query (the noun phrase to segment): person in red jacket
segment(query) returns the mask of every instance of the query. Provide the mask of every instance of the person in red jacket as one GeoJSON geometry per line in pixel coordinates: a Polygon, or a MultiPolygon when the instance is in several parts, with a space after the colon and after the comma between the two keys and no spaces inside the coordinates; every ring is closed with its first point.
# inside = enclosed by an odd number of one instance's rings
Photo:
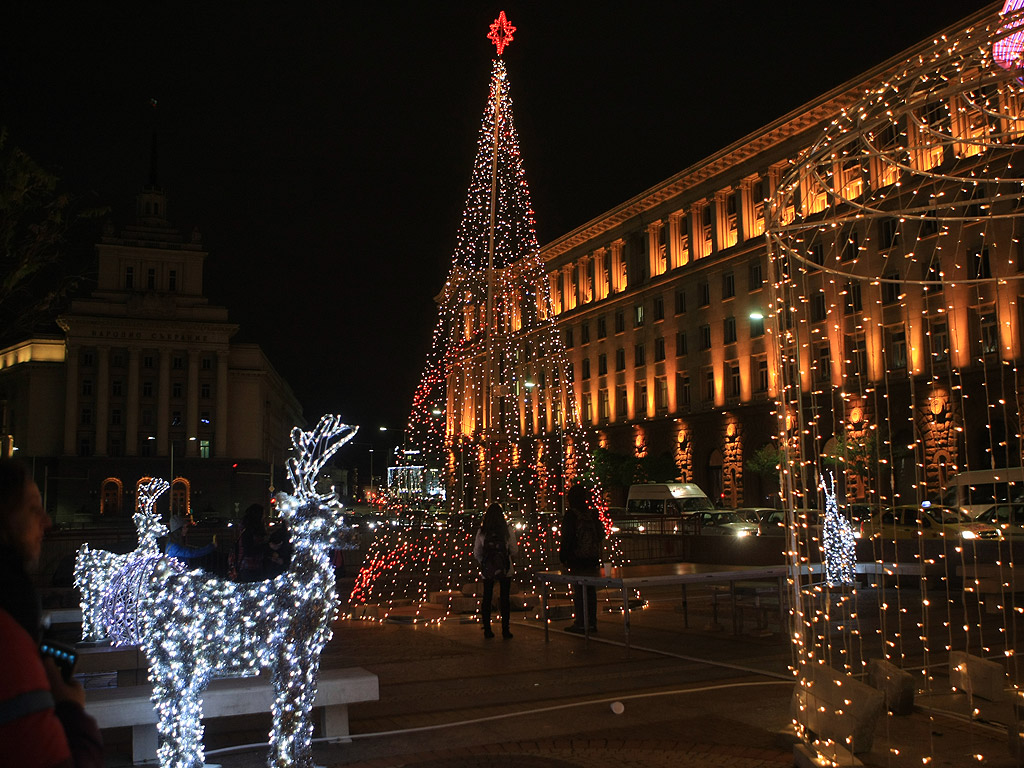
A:
{"type": "Polygon", "coordinates": [[[53,660],[39,655],[40,603],[29,574],[39,563],[43,536],[51,522],[43,507],[39,489],[21,465],[9,460],[0,460],[0,740],[3,764],[28,768],[97,768],[103,765],[103,751],[96,722],[84,712],[85,693],[77,681],[65,681],[53,660]]]}

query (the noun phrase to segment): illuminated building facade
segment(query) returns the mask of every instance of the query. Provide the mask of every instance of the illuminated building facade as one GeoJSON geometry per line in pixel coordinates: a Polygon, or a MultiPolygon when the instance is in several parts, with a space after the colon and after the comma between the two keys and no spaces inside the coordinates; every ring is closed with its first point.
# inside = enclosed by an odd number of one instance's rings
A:
{"type": "MultiPolygon", "coordinates": [[[[882,164],[865,151],[832,159],[824,185],[820,171],[805,174],[790,190],[779,187],[832,121],[914,54],[931,47],[931,39],[719,151],[542,248],[550,283],[551,302],[570,357],[576,408],[597,444],[619,454],[671,456],[682,480],[695,481],[726,506],[771,504],[777,487],[747,469],[749,456],[787,434],[810,435],[819,456],[873,435],[891,453],[891,501],[921,482],[919,464],[937,493],[948,474],[966,468],[1020,464],[1017,406],[987,415],[997,390],[1005,403],[1017,403],[1020,317],[1016,281],[1013,290],[995,290],[997,278],[1018,275],[1020,235],[1011,216],[1021,192],[946,179],[945,172],[955,166],[960,180],[973,162],[980,173],[987,157],[973,138],[1021,114],[1017,97],[993,92],[973,108],[952,98],[929,97],[873,141],[902,145],[900,161],[882,164]],[[852,216],[848,225],[818,233],[814,223],[835,200],[887,199],[891,209],[900,197],[901,173],[924,170],[936,177],[929,188],[933,205],[944,197],[975,208],[979,219],[956,228],[925,216],[906,224],[897,217],[852,216]],[[772,202],[786,206],[776,214],[783,224],[809,225],[801,256],[784,275],[771,260],[765,229],[772,202]],[[786,414],[776,412],[785,358],[792,389],[786,414]],[[777,323],[794,332],[791,353],[782,356],[777,323]],[[920,437],[926,456],[895,449],[920,437]],[[955,395],[983,385],[990,397],[971,399],[955,395]],[[921,423],[901,434],[904,413],[921,423]],[[928,254],[927,260],[901,258],[907,250],[928,254]],[[798,289],[784,293],[775,290],[786,280],[798,289]],[[927,140],[927,126],[948,140],[927,140]],[[995,210],[999,222],[980,223],[995,210]],[[837,278],[856,264],[852,279],[837,278]],[[966,277],[990,282],[959,284],[966,277]]],[[[868,493],[853,480],[846,491],[857,499],[868,493]]],[[[543,411],[543,393],[534,393],[534,409],[543,411]]],[[[534,432],[550,431],[550,425],[533,423],[534,432]]]]}
{"type": "Polygon", "coordinates": [[[34,337],[0,351],[0,431],[3,453],[33,464],[56,521],[69,522],[79,513],[117,517],[131,516],[136,482],[142,476],[174,477],[170,502],[175,511],[231,516],[252,502],[267,503],[273,464],[283,462],[291,427],[302,422],[300,404],[257,344],[231,342],[239,327],[229,321],[227,308],[210,305],[203,292],[203,266],[206,255],[198,231],[185,238],[167,220],[167,196],[153,181],[137,197],[136,221],[118,233],[109,225],[97,246],[99,282],[89,297],[74,300],[57,322],[64,335],[34,337]]]}

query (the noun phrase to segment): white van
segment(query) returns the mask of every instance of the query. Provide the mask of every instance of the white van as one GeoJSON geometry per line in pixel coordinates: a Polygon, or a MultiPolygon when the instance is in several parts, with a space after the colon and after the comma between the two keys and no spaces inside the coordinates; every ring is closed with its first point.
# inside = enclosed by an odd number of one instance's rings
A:
{"type": "Polygon", "coordinates": [[[715,509],[707,495],[694,483],[649,483],[632,485],[628,493],[627,512],[631,515],[656,515],[679,516],[692,514],[701,511],[715,509]]]}
{"type": "Polygon", "coordinates": [[[1004,469],[973,470],[960,473],[950,479],[942,501],[944,505],[957,508],[972,518],[996,504],[1024,501],[1024,467],[1013,467],[1004,469]]]}

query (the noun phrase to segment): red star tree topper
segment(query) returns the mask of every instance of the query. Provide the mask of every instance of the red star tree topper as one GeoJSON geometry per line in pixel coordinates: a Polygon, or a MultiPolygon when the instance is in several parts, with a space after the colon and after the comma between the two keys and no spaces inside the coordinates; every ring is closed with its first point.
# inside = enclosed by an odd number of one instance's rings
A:
{"type": "Polygon", "coordinates": [[[513,40],[513,34],[516,30],[516,27],[510,24],[507,19],[504,11],[500,11],[498,18],[490,25],[490,31],[487,36],[495,45],[497,49],[497,54],[501,56],[505,47],[513,40]]]}

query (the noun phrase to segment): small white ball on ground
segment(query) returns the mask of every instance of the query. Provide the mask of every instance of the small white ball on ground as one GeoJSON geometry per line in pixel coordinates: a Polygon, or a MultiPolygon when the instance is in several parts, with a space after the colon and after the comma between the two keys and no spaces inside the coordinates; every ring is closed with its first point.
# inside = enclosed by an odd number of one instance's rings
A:
{"type": "Polygon", "coordinates": [[[624,711],[624,704],[620,701],[616,701],[611,704],[611,710],[615,715],[621,715],[624,711]]]}

